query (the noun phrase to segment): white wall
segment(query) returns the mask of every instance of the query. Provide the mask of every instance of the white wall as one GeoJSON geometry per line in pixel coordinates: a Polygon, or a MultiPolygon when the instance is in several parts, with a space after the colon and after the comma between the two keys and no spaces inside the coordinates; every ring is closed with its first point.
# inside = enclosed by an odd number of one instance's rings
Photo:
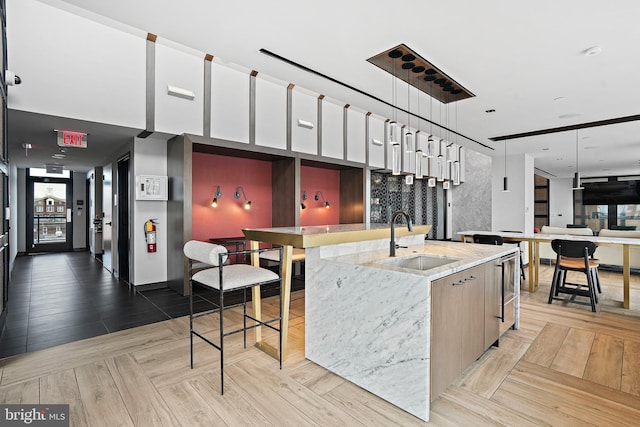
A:
{"type": "Polygon", "coordinates": [[[8,108],[144,129],[145,125],[146,32],[135,34],[123,31],[34,0],[8,1],[7,8],[7,39],[10,69],[20,75],[23,81],[20,90],[13,91],[8,101],[8,108]]]}
{"type": "Polygon", "coordinates": [[[574,208],[573,203],[573,183],[572,179],[569,178],[565,179],[549,179],[549,225],[556,227],[564,227],[568,224],[573,223],[573,212],[574,208]]]}
{"type": "MultiPolygon", "coordinates": [[[[515,155],[507,157],[507,173],[510,192],[502,192],[503,186],[503,179],[505,171],[504,164],[504,157],[494,157],[492,163],[492,217],[491,226],[493,231],[507,230],[512,231],[533,232],[534,216],[534,162],[532,157],[528,155],[515,155]]],[[[467,168],[474,167],[467,161],[467,168]]]]}
{"type": "MultiPolygon", "coordinates": [[[[132,251],[132,259],[130,275],[131,283],[137,286],[141,285],[167,281],[167,201],[135,201],[135,188],[132,188],[133,201],[131,205],[133,214],[131,223],[132,231],[131,239],[132,251]],[[157,253],[147,253],[143,226],[146,220],[157,217],[157,253]]],[[[166,140],[152,137],[144,139],[134,138],[134,145],[131,174],[133,183],[135,183],[135,176],[142,175],[154,175],[167,176],[167,144],[166,140]]],[[[175,256],[182,256],[180,253],[175,256]]]]}

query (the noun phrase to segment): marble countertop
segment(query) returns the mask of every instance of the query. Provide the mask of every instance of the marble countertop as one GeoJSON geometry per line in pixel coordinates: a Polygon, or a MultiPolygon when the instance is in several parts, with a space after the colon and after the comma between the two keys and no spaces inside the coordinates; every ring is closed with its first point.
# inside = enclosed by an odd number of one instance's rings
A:
{"type": "Polygon", "coordinates": [[[369,268],[375,268],[407,274],[422,276],[430,280],[435,280],[507,255],[516,253],[518,249],[515,244],[507,244],[500,246],[459,243],[428,240],[424,245],[414,245],[396,249],[396,258],[389,257],[389,251],[371,251],[331,258],[331,261],[357,265],[369,268]],[[442,266],[421,270],[400,267],[392,264],[397,261],[415,256],[420,254],[447,259],[453,261],[442,266]]]}
{"type": "MultiPolygon", "coordinates": [[[[390,224],[360,224],[345,224],[314,226],[243,229],[246,239],[282,245],[290,245],[300,248],[314,247],[327,245],[390,238],[390,224]]],[[[398,223],[395,227],[395,235],[399,237],[411,235],[426,234],[430,231],[432,225],[414,225],[412,231],[408,231],[407,225],[398,223]]]]}

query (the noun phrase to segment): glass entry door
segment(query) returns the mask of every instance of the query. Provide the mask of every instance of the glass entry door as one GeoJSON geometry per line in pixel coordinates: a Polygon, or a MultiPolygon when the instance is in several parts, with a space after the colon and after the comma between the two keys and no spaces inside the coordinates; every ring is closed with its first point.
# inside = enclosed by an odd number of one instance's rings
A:
{"type": "Polygon", "coordinates": [[[27,229],[28,252],[55,252],[72,250],[72,227],[71,184],[70,179],[41,177],[30,175],[29,180],[28,205],[30,225],[27,229]]]}

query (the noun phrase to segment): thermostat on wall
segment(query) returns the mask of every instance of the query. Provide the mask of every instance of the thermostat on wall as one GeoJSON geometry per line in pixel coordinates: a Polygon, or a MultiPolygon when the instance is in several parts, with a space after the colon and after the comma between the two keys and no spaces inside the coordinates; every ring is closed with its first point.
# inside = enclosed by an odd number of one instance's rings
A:
{"type": "Polygon", "coordinates": [[[141,176],[136,176],[136,200],[151,200],[164,201],[168,200],[168,180],[167,176],[139,175],[141,176]]]}

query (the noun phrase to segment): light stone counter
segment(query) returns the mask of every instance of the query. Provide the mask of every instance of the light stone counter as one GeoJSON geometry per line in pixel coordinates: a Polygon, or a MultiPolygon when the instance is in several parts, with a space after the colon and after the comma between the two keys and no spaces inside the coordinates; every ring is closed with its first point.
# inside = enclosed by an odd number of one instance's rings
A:
{"type": "Polygon", "coordinates": [[[307,249],[305,296],[305,354],[307,358],[342,377],[379,396],[421,419],[428,421],[430,396],[430,285],[432,281],[517,251],[516,245],[493,246],[434,241],[424,241],[424,236],[406,236],[398,239],[398,244],[409,247],[396,249],[396,259],[421,254],[458,259],[450,264],[424,271],[397,267],[385,263],[395,258],[389,258],[388,239],[325,246],[307,249]]]}

